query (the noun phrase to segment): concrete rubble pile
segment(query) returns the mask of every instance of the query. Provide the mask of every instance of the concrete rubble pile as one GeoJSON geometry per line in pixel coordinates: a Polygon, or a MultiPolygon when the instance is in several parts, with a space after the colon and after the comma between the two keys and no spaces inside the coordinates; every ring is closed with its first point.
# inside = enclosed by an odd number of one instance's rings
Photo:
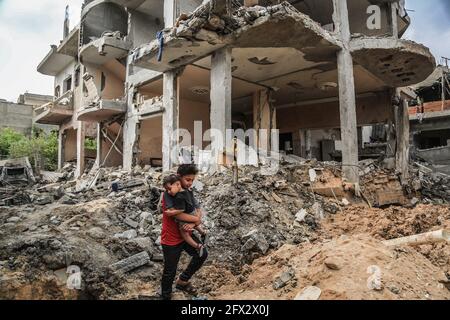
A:
{"type": "Polygon", "coordinates": [[[420,190],[424,201],[428,203],[450,203],[450,175],[434,171],[432,166],[425,164],[421,164],[416,162],[411,166],[411,170],[413,177],[411,183],[415,189],[420,190]]]}
{"type": "MultiPolygon", "coordinates": [[[[24,189],[16,189],[17,194],[26,193],[30,201],[23,203],[2,203],[0,221],[0,268],[8,274],[24,273],[20,278],[0,278],[0,296],[7,295],[13,296],[32,278],[40,277],[40,281],[55,283],[65,268],[75,264],[83,269],[83,288],[75,298],[99,299],[131,295],[129,288],[143,282],[157,286],[162,269],[163,256],[160,240],[162,217],[157,208],[161,193],[161,185],[164,175],[160,168],[136,166],[130,174],[120,168],[93,169],[77,180],[73,180],[75,167],[68,163],[59,173],[44,173],[37,183],[24,189]]],[[[230,272],[232,276],[241,278],[253,261],[280,249],[285,245],[304,245],[321,241],[324,223],[342,215],[353,206],[386,207],[392,205],[402,205],[406,208],[435,200],[439,192],[429,193],[428,177],[419,186],[414,182],[403,188],[397,175],[382,162],[364,161],[360,163],[361,188],[362,198],[354,197],[355,188],[341,179],[340,163],[307,160],[292,156],[284,156],[276,175],[264,175],[260,167],[240,167],[238,183],[234,185],[232,170],[222,167],[213,172],[201,174],[193,187],[205,211],[204,224],[210,233],[208,246],[210,250],[209,266],[230,272]],[[312,170],[317,177],[314,182],[309,181],[312,170]]],[[[209,284],[214,273],[206,270],[199,276],[203,294],[207,294],[215,289],[209,284]]],[[[65,297],[68,293],[58,286],[51,298],[65,297]]],[[[284,287],[283,276],[273,286],[279,288],[284,287]]],[[[449,198],[442,198],[439,203],[445,203],[449,198]]]]}

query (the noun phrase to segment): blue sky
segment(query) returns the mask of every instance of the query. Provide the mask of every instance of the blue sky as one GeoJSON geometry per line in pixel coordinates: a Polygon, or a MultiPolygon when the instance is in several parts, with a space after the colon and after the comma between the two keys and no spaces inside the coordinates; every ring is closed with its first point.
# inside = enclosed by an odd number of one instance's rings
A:
{"type": "MultiPolygon", "coordinates": [[[[26,91],[35,93],[52,94],[53,90],[53,78],[39,74],[36,70],[37,65],[50,50],[50,44],[58,44],[62,37],[65,6],[70,5],[71,26],[78,24],[82,0],[0,0],[0,98],[16,101],[19,95],[26,91]]],[[[429,46],[439,62],[441,56],[450,57],[450,0],[407,0],[407,8],[412,20],[412,25],[404,37],[429,46]]]]}

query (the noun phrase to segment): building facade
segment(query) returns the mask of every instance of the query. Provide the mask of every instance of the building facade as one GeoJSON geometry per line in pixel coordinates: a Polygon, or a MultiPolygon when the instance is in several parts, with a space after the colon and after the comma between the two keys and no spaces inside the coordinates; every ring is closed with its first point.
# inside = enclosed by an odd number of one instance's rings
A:
{"type": "MultiPolygon", "coordinates": [[[[400,38],[410,24],[404,1],[372,0],[309,0],[302,1],[236,0],[108,0],[85,1],[82,11],[80,24],[70,32],[66,31],[60,46],[54,46],[38,67],[39,72],[55,77],[55,100],[41,110],[35,121],[60,125],[60,165],[69,159],[77,159],[78,176],[83,173],[85,162],[84,140],[89,136],[97,139],[97,166],[122,166],[129,171],[136,165],[161,165],[166,171],[175,164],[171,154],[180,141],[172,134],[179,128],[193,136],[198,149],[207,149],[212,138],[210,129],[225,135],[227,129],[255,129],[280,130],[276,138],[282,151],[305,157],[342,158],[344,177],[350,182],[358,183],[358,164],[363,126],[390,125],[398,166],[404,169],[408,151],[408,105],[396,99],[398,88],[424,81],[435,69],[435,59],[426,47],[400,38]]],[[[252,138],[259,145],[264,141],[274,141],[273,137],[258,133],[252,138]]],[[[226,140],[221,144],[226,150],[226,140]]]]}

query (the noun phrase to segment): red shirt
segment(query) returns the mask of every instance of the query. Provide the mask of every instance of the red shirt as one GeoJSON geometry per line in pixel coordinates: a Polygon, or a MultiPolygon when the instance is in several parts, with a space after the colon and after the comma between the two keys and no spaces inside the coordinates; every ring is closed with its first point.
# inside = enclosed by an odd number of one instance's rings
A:
{"type": "MultiPolygon", "coordinates": [[[[166,198],[171,196],[165,192],[162,201],[163,216],[162,223],[161,244],[169,246],[176,246],[184,242],[184,240],[180,234],[179,227],[173,217],[169,217],[166,213],[168,207],[166,204],[166,198]]],[[[173,205],[169,205],[170,208],[173,208],[173,205]]],[[[169,200],[170,202],[170,197],[169,200]]]]}

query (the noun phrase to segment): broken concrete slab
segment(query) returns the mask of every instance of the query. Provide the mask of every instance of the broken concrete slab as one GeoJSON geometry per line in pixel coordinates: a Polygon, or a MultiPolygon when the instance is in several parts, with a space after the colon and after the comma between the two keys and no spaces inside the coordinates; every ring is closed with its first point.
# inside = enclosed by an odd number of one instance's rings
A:
{"type": "Polygon", "coordinates": [[[115,234],[114,237],[114,238],[123,239],[128,239],[128,240],[136,238],[138,236],[137,231],[133,229],[134,230],[129,230],[122,233],[115,234]]]}
{"type": "Polygon", "coordinates": [[[150,263],[150,258],[149,254],[145,251],[130,257],[122,260],[111,265],[110,268],[115,271],[121,273],[126,273],[134,270],[138,268],[146,265],[150,263]]]}
{"type": "Polygon", "coordinates": [[[287,271],[283,272],[280,276],[276,278],[273,284],[273,288],[274,290],[278,290],[286,286],[289,282],[295,278],[295,270],[292,268],[291,268],[287,271]]]}
{"type": "Polygon", "coordinates": [[[402,87],[415,84],[427,79],[430,74],[435,70],[436,64],[435,59],[428,48],[420,44],[407,40],[384,37],[360,37],[351,40],[350,45],[353,58],[360,64],[380,79],[392,87],[402,87]],[[420,68],[409,69],[405,66],[420,66],[420,68]]]}
{"type": "Polygon", "coordinates": [[[313,286],[309,286],[311,287],[307,287],[300,292],[295,298],[294,300],[319,300],[320,296],[321,296],[322,292],[320,288],[313,286]]]}
{"type": "Polygon", "coordinates": [[[139,225],[139,223],[135,221],[128,217],[124,220],[124,223],[131,227],[132,228],[136,229],[139,225]]]}
{"type": "Polygon", "coordinates": [[[185,20],[181,21],[179,27],[172,29],[166,29],[163,38],[163,48],[161,61],[158,61],[160,49],[160,40],[155,40],[150,43],[137,48],[132,55],[132,63],[137,66],[160,72],[166,72],[194,62],[226,46],[249,48],[264,47],[268,48],[281,47],[290,47],[298,49],[313,48],[328,50],[330,55],[335,55],[341,46],[339,40],[306,15],[300,12],[287,2],[272,6],[252,8],[241,7],[228,21],[224,28],[215,32],[207,29],[209,22],[209,2],[201,6],[185,20]]]}

